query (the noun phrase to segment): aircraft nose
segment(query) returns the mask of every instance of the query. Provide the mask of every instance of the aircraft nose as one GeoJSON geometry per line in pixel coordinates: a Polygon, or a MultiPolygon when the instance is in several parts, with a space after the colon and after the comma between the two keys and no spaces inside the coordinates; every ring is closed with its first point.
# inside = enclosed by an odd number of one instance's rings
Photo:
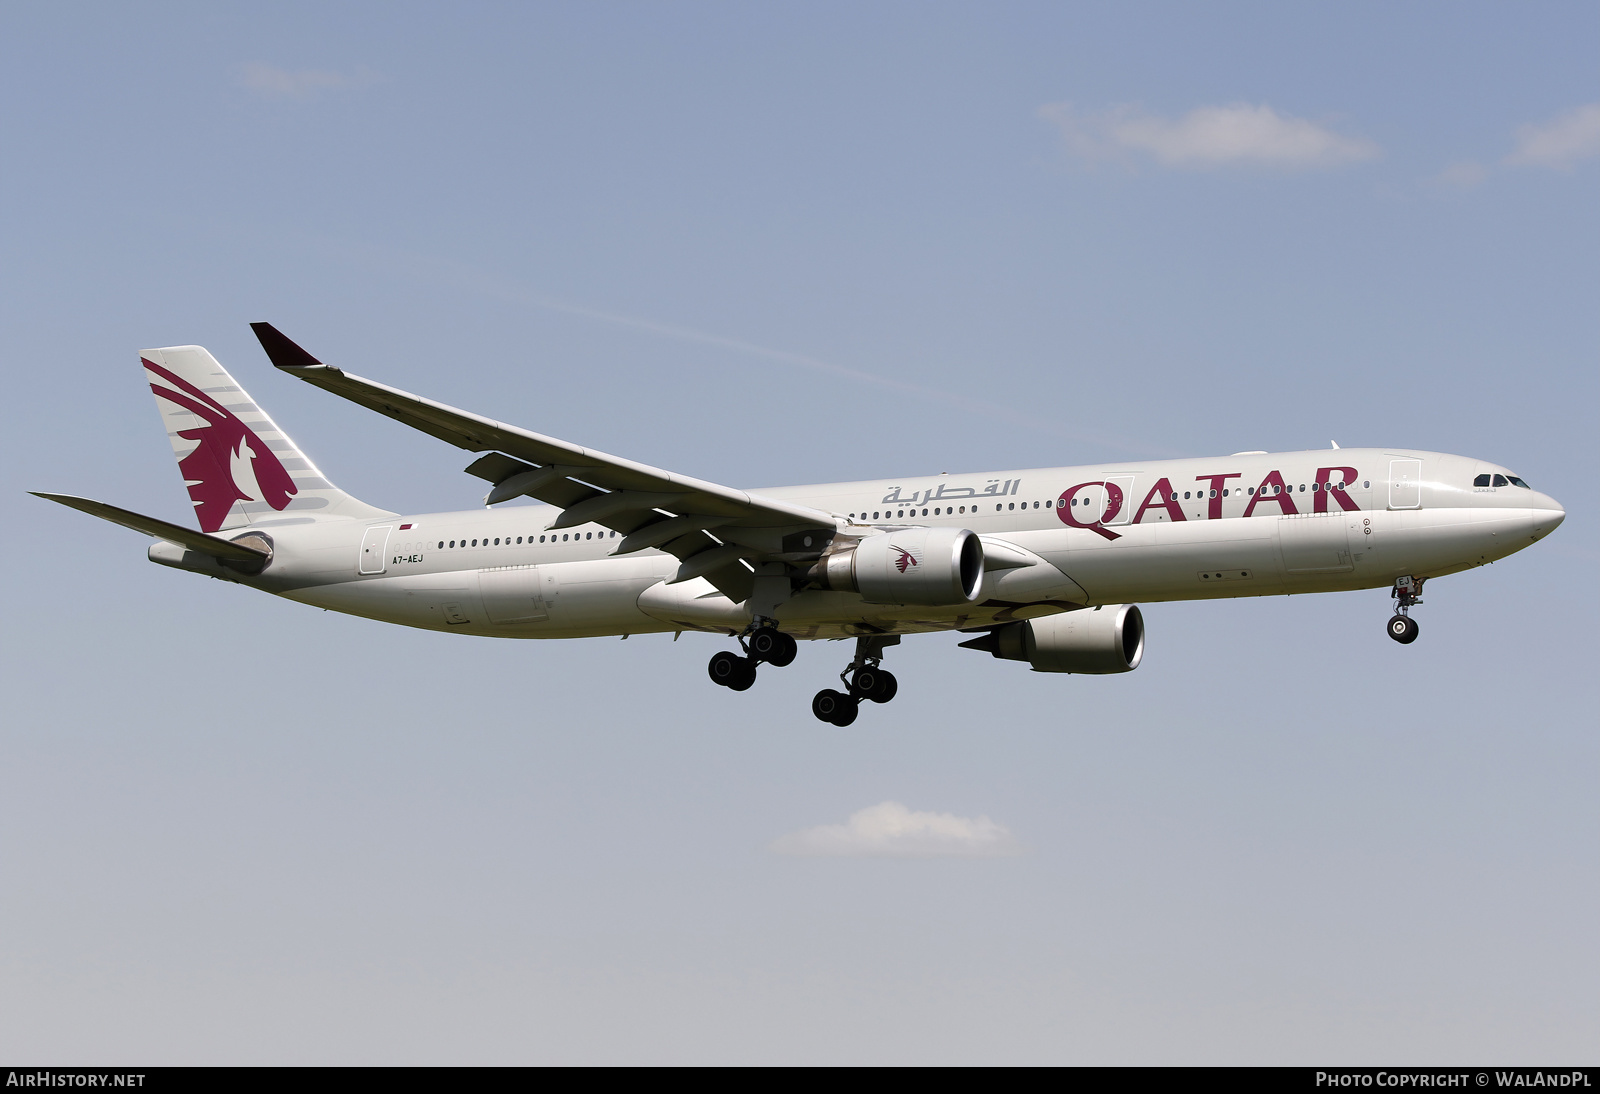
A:
{"type": "Polygon", "coordinates": [[[1533,510],[1535,521],[1534,536],[1539,539],[1555,530],[1565,519],[1566,513],[1563,507],[1552,498],[1546,495],[1540,495],[1538,507],[1533,510]]]}

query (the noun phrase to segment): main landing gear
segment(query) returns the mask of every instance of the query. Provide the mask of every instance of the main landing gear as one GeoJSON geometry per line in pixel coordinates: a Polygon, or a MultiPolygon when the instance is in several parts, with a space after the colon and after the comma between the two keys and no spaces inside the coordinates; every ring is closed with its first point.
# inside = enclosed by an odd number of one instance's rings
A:
{"type": "Polygon", "coordinates": [[[1391,593],[1392,598],[1396,600],[1396,614],[1388,621],[1387,632],[1392,639],[1402,644],[1409,644],[1415,641],[1419,633],[1419,626],[1409,615],[1409,608],[1422,603],[1420,596],[1425,578],[1402,577],[1397,579],[1391,593]]]}
{"type": "Polygon", "coordinates": [[[858,715],[861,700],[886,703],[894,698],[899,687],[893,674],[880,667],[884,647],[899,643],[899,636],[878,635],[858,638],[855,659],[840,675],[848,690],[844,693],[831,689],[825,689],[817,693],[812,702],[812,712],[819,720],[843,727],[852,724],[858,715]]]}
{"type": "Polygon", "coordinates": [[[726,650],[713,655],[708,665],[708,673],[713,682],[736,691],[745,691],[755,683],[758,664],[765,662],[782,668],[793,662],[797,653],[797,642],[793,637],[767,625],[757,627],[739,639],[744,657],[726,650]]]}
{"type": "MultiPolygon", "coordinates": [[[[887,703],[895,697],[899,686],[894,675],[881,667],[884,649],[901,641],[896,634],[858,637],[854,659],[840,675],[846,690],[823,689],[812,700],[812,712],[820,720],[842,727],[852,724],[857,718],[861,701],[887,703]]],[[[715,683],[735,691],[745,691],[755,684],[758,665],[765,662],[781,668],[792,663],[797,653],[797,641],[764,621],[738,637],[743,654],[720,650],[708,663],[708,674],[715,683]]]]}

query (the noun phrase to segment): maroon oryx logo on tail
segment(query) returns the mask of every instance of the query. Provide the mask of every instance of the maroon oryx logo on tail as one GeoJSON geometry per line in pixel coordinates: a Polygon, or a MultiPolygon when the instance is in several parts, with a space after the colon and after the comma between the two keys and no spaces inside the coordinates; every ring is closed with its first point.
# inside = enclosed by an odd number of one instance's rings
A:
{"type": "Polygon", "coordinates": [[[910,551],[891,544],[890,550],[900,552],[894,563],[899,573],[905,574],[908,569],[919,565],[919,560],[913,556],[910,551]]]}
{"type": "Polygon", "coordinates": [[[178,390],[150,383],[152,391],[158,396],[188,410],[207,424],[178,432],[178,436],[199,443],[179,464],[203,532],[219,531],[236,501],[263,501],[275,510],[283,510],[297,491],[294,482],[275,454],[246,424],[210,396],[173,373],[147,359],[141,359],[145,368],[178,390]],[[260,496],[244,492],[234,473],[234,461],[246,462],[260,496]]]}

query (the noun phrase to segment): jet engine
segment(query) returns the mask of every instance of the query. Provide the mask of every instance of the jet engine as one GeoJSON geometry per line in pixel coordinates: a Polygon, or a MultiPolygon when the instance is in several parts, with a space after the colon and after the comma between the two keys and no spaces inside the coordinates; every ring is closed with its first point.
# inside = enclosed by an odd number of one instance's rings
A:
{"type": "Polygon", "coordinates": [[[811,569],[810,577],[825,589],[858,592],[867,603],[938,606],[959,605],[973,602],[980,594],[984,570],[983,548],[979,536],[966,529],[935,528],[913,528],[866,537],[852,547],[827,555],[811,569]]]}
{"type": "Polygon", "coordinates": [[[1110,674],[1135,670],[1142,658],[1144,639],[1143,616],[1136,605],[1105,605],[1008,624],[960,646],[988,651],[995,657],[1029,662],[1034,671],[1088,674],[1110,674]]]}

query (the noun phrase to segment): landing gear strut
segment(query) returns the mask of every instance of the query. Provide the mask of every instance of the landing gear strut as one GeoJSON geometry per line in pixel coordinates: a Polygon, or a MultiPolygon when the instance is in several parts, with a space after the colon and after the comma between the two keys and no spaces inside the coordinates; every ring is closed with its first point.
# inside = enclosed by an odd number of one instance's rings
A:
{"type": "Polygon", "coordinates": [[[712,657],[707,670],[713,682],[736,691],[746,690],[754,684],[758,665],[763,662],[782,668],[793,662],[797,653],[797,641],[793,637],[778,630],[767,621],[762,621],[739,640],[745,655],[741,656],[730,651],[721,651],[712,657]]]}
{"type": "Polygon", "coordinates": [[[897,681],[893,674],[879,667],[884,649],[901,641],[898,635],[875,635],[858,637],[854,661],[840,674],[846,686],[846,693],[827,688],[817,693],[812,702],[812,713],[820,720],[842,727],[850,725],[857,717],[861,700],[886,703],[893,699],[898,689],[897,681]]]}
{"type": "Polygon", "coordinates": [[[1402,577],[1397,579],[1391,593],[1392,598],[1396,600],[1396,614],[1388,621],[1387,632],[1392,639],[1402,644],[1409,644],[1415,641],[1419,633],[1419,626],[1409,615],[1409,608],[1422,603],[1420,596],[1425,578],[1402,577]]]}

